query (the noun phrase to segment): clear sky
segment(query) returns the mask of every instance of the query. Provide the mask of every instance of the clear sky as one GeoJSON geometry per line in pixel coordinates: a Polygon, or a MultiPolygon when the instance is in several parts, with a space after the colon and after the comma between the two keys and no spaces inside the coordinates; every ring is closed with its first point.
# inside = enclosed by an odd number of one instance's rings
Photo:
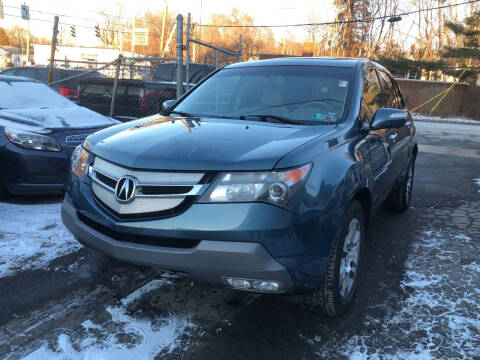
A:
{"type": "MultiPolygon", "coordinates": [[[[94,32],[94,26],[98,23],[102,24],[102,16],[99,12],[113,13],[116,4],[124,5],[126,22],[133,18],[135,14],[141,14],[147,11],[157,12],[162,10],[167,2],[169,11],[175,13],[182,13],[185,17],[190,11],[194,22],[202,19],[202,23],[208,23],[211,15],[215,13],[229,13],[234,7],[253,16],[256,24],[278,25],[310,22],[314,20],[319,22],[335,20],[335,11],[332,4],[333,0],[136,0],[3,0],[4,5],[5,19],[0,20],[0,26],[11,27],[14,23],[26,27],[26,21],[20,19],[20,5],[25,3],[30,7],[31,21],[31,31],[34,35],[51,37],[54,15],[58,14],[60,18],[60,23],[69,24],[60,26],[64,33],[70,33],[70,24],[76,24],[77,39],[75,44],[86,46],[97,46],[101,45],[94,32]]],[[[403,20],[397,29],[407,33],[416,17],[410,16],[403,20]]],[[[307,32],[302,28],[288,28],[299,40],[304,40],[307,32]]],[[[275,36],[278,42],[287,29],[283,28],[273,28],[275,36]]],[[[400,0],[400,11],[409,8],[410,0],[400,0]]],[[[462,6],[458,8],[461,15],[469,6],[462,6]]],[[[411,35],[410,42],[415,42],[415,37],[411,35]]],[[[445,4],[452,3],[456,0],[448,0],[445,4]]]]}
{"type": "MultiPolygon", "coordinates": [[[[32,20],[30,25],[32,33],[50,38],[54,14],[59,14],[61,23],[76,24],[77,42],[83,45],[100,45],[94,34],[93,26],[103,18],[98,13],[102,10],[109,14],[118,2],[125,7],[125,17],[131,17],[135,14],[141,14],[148,10],[154,12],[163,10],[164,3],[168,3],[169,11],[181,13],[186,17],[189,11],[196,22],[202,19],[202,23],[208,23],[210,16],[215,13],[228,13],[235,7],[253,16],[256,24],[270,24],[274,25],[295,23],[311,21],[311,15],[316,14],[318,22],[332,20],[334,15],[331,0],[218,0],[144,0],[138,1],[113,0],[3,0],[5,19],[0,21],[0,26],[11,27],[14,23],[26,27],[26,22],[10,15],[20,15],[20,5],[26,3],[29,7],[32,20]],[[93,29],[91,30],[80,27],[87,26],[93,29]],[[42,19],[43,21],[33,19],[42,19]],[[87,20],[77,19],[84,18],[87,20]],[[68,17],[73,16],[77,18],[68,17]]],[[[283,33],[284,29],[274,29],[275,35],[279,40],[283,33]]],[[[292,31],[301,38],[305,33],[302,29],[292,31]]],[[[61,25],[67,33],[70,29],[68,25],[61,25]]]]}

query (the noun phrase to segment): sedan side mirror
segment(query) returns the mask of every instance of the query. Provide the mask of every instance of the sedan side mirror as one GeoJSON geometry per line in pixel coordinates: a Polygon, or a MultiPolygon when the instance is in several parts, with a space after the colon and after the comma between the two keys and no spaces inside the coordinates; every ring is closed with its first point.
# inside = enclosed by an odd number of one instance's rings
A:
{"type": "Polygon", "coordinates": [[[168,109],[170,109],[172,107],[176,100],[172,99],[171,100],[167,100],[162,103],[162,113],[166,113],[168,109]]]}
{"type": "Polygon", "coordinates": [[[373,119],[371,126],[372,130],[397,128],[401,128],[407,122],[408,118],[407,112],[403,110],[391,108],[379,108],[376,112],[373,119]]]}

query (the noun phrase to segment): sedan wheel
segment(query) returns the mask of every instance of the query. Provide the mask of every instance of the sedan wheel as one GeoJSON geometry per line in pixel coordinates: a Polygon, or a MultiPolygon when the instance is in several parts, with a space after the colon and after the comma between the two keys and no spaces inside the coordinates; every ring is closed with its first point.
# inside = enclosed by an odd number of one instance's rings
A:
{"type": "Polygon", "coordinates": [[[339,287],[340,293],[343,298],[348,298],[353,286],[358,268],[360,257],[361,233],[359,219],[354,218],[350,221],[348,233],[345,239],[343,249],[342,256],[340,260],[339,275],[339,287]]]}
{"type": "Polygon", "coordinates": [[[336,234],[334,243],[327,270],[320,288],[307,298],[305,303],[311,307],[318,308],[331,317],[341,315],[347,312],[353,301],[354,295],[357,288],[364,243],[365,233],[365,217],[362,205],[354,199],[346,209],[336,234]]]}
{"type": "Polygon", "coordinates": [[[396,189],[393,192],[388,198],[385,203],[386,207],[391,210],[398,212],[405,212],[409,207],[411,202],[413,191],[414,180],[415,166],[415,162],[411,161],[408,168],[407,173],[401,185],[396,189]]]}

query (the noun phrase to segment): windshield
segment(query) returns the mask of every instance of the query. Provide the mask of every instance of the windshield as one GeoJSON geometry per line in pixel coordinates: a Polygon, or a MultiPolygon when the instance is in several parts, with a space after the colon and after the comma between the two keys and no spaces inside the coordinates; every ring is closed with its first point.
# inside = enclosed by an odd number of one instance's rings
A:
{"type": "Polygon", "coordinates": [[[247,67],[224,69],[208,79],[183,100],[173,111],[199,115],[204,115],[232,117],[240,117],[256,115],[271,115],[284,118],[299,123],[334,123],[339,121],[343,118],[348,91],[351,85],[352,69],[312,66],[262,66],[258,67],[247,67]]]}
{"type": "Polygon", "coordinates": [[[47,86],[41,83],[21,81],[0,81],[0,109],[16,109],[39,108],[50,108],[69,107],[74,105],[69,100],[53,91],[47,86]]]}

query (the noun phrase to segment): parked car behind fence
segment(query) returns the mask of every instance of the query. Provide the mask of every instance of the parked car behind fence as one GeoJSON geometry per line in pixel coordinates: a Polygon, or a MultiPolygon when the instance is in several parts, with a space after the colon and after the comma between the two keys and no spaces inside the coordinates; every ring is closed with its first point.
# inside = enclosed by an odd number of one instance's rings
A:
{"type": "MultiPolygon", "coordinates": [[[[29,66],[27,67],[16,67],[2,71],[0,75],[14,76],[18,76],[33,79],[47,84],[49,67],[29,66]]],[[[52,81],[54,82],[84,73],[83,79],[88,78],[90,79],[95,78],[102,78],[105,76],[98,72],[88,73],[90,70],[78,69],[70,69],[55,67],[53,70],[53,74],[52,81]]],[[[54,84],[50,87],[56,91],[74,101],[77,99],[78,84],[79,78],[74,78],[54,84]]]]}
{"type": "MultiPolygon", "coordinates": [[[[144,79],[119,79],[117,89],[113,116],[118,119],[124,121],[159,113],[163,102],[169,100],[176,98],[176,81],[177,63],[164,63],[157,66],[152,76],[144,75],[144,79]]],[[[107,116],[109,115],[113,96],[114,78],[86,78],[79,80],[79,86],[78,93],[79,105],[86,107],[107,116]]],[[[190,66],[190,72],[189,79],[190,87],[197,83],[203,78],[217,68],[213,65],[192,63],[190,66]]],[[[186,88],[185,73],[186,73],[184,68],[184,88],[186,88]]]]}

